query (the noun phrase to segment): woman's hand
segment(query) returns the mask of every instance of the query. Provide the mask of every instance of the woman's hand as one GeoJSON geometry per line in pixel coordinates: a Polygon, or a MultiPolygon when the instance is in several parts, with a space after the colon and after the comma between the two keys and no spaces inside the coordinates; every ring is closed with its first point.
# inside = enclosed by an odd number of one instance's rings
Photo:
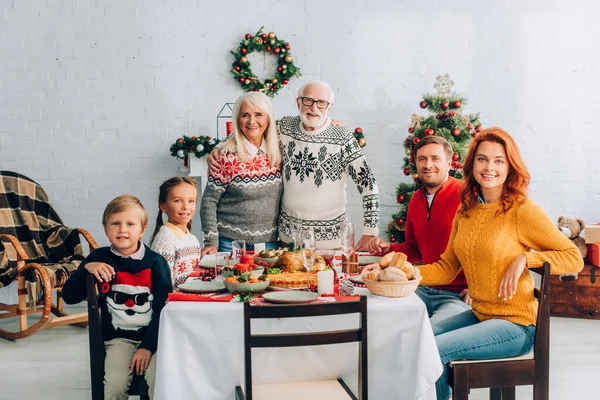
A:
{"type": "Polygon", "coordinates": [[[470,306],[472,306],[472,300],[470,297],[468,293],[468,289],[463,289],[459,295],[463,302],[470,306]]]}
{"type": "Polygon", "coordinates": [[[149,350],[142,348],[138,348],[134,355],[130,364],[130,371],[138,375],[142,375],[147,370],[150,360],[152,354],[149,350]]]}
{"type": "Polygon", "coordinates": [[[115,272],[112,266],[108,264],[99,262],[90,262],[85,265],[85,269],[91,274],[94,275],[99,282],[103,282],[103,281],[107,282],[111,280],[115,276],[115,272]]]}
{"type": "Polygon", "coordinates": [[[504,274],[499,286],[498,297],[502,297],[505,301],[508,299],[512,299],[512,296],[516,293],[518,281],[527,265],[526,256],[522,253],[515,257],[504,274]]]}
{"type": "Polygon", "coordinates": [[[201,251],[201,255],[202,257],[208,254],[213,254],[217,253],[217,249],[216,246],[205,246],[201,251]]]}
{"type": "Polygon", "coordinates": [[[208,155],[207,158],[209,173],[211,175],[215,175],[219,172],[220,165],[218,161],[220,156],[220,151],[218,148],[214,148],[208,155]]]}

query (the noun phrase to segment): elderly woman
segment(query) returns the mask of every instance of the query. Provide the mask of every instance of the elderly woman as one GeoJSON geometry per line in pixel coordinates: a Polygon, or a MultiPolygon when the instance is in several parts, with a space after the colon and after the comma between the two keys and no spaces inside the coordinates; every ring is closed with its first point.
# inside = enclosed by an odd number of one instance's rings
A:
{"type": "Polygon", "coordinates": [[[233,111],[234,128],[232,138],[224,143],[219,152],[217,171],[210,171],[201,206],[201,216],[205,247],[201,253],[207,254],[219,251],[231,251],[231,243],[235,240],[245,240],[248,249],[253,249],[253,243],[266,243],[265,248],[270,249],[277,248],[277,226],[282,188],[282,182],[280,169],[281,157],[272,106],[267,96],[259,92],[249,92],[239,97],[234,104],[233,111]]]}

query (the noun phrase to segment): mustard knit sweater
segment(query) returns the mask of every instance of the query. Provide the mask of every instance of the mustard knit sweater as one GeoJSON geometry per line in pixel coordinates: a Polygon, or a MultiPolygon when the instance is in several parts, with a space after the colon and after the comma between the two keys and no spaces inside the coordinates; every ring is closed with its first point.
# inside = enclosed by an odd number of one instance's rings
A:
{"type": "Polygon", "coordinates": [[[524,202],[516,204],[505,213],[497,213],[500,208],[500,201],[488,204],[477,204],[466,217],[459,211],[454,220],[448,246],[438,262],[421,266],[422,285],[436,285],[450,283],[462,267],[465,274],[474,313],[480,321],[496,318],[503,319],[526,326],[536,324],[537,302],[533,294],[534,280],[526,268],[518,281],[517,293],[505,301],[498,296],[500,282],[505,272],[515,257],[521,253],[525,254],[528,268],[540,267],[545,262],[549,262],[551,275],[578,272],[582,269],[584,264],[579,251],[573,243],[559,231],[546,214],[529,199],[524,202]]]}

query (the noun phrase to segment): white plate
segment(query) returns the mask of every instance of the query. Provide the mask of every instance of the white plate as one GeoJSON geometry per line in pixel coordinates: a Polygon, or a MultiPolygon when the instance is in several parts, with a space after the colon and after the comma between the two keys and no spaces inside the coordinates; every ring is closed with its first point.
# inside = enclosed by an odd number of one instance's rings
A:
{"type": "Polygon", "coordinates": [[[285,304],[300,303],[307,303],[311,302],[315,300],[319,297],[318,293],[311,292],[293,291],[277,291],[263,294],[262,296],[265,301],[273,303],[285,304]]]}
{"type": "MultiPolygon", "coordinates": [[[[208,259],[210,260],[200,260],[199,265],[200,267],[209,269],[211,268],[215,268],[215,267],[217,264],[217,260],[213,259],[208,259]]],[[[223,261],[218,264],[224,266],[226,265],[224,261],[223,261]]]]}
{"type": "Polygon", "coordinates": [[[192,280],[188,280],[182,284],[178,286],[178,289],[183,292],[190,293],[209,293],[220,292],[225,290],[225,286],[224,282],[220,281],[212,281],[192,280]]]}
{"type": "Polygon", "coordinates": [[[358,262],[360,266],[367,265],[377,263],[381,260],[382,257],[376,256],[372,256],[366,255],[364,256],[359,256],[358,258],[358,262]]]}

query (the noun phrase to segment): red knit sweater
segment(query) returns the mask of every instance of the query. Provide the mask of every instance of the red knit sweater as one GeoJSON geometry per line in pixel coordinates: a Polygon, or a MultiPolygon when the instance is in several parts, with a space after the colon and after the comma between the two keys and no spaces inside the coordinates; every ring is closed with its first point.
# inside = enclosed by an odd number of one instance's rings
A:
{"type": "MultiPolygon", "coordinates": [[[[427,200],[425,187],[423,187],[413,195],[409,204],[406,221],[404,243],[391,245],[390,251],[402,252],[406,254],[410,263],[422,262],[428,264],[438,261],[445,250],[450,236],[453,221],[460,202],[460,192],[465,184],[461,181],[450,177],[436,193],[429,208],[427,200]]],[[[465,276],[462,270],[450,284],[432,287],[439,289],[461,291],[467,287],[465,276]]]]}

